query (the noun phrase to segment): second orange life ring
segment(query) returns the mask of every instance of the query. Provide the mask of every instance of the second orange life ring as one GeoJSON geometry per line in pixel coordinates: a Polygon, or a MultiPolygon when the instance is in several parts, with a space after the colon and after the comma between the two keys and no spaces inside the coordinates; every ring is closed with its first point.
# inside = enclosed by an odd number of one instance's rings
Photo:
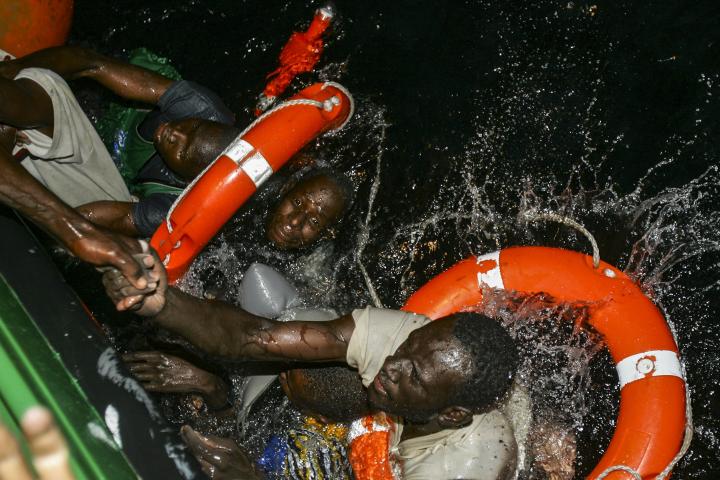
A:
{"type": "MultiPolygon", "coordinates": [[[[597,479],[654,478],[661,475],[663,479],[679,459],[686,428],[686,384],[679,357],[678,347],[662,313],[627,275],[605,262],[594,268],[591,258],[583,254],[556,248],[534,247],[515,247],[464,260],[437,276],[412,295],[403,308],[436,319],[456,312],[475,308],[481,304],[483,288],[494,288],[526,294],[547,293],[559,303],[589,303],[589,324],[603,336],[617,369],[621,392],[619,414],[614,434],[605,453],[588,478],[597,479]]],[[[358,480],[389,480],[394,478],[392,461],[388,453],[388,426],[374,430],[368,419],[361,419],[359,424],[369,427],[364,430],[351,427],[351,462],[358,480]],[[368,456],[366,451],[383,452],[378,456],[368,456]]]]}

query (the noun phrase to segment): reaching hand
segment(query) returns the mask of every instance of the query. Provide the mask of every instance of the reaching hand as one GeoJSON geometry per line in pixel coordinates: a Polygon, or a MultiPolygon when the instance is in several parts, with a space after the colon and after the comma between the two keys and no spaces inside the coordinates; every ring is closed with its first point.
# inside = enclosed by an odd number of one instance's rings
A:
{"type": "Polygon", "coordinates": [[[164,393],[186,393],[193,392],[201,394],[211,408],[221,408],[228,405],[227,389],[223,381],[215,375],[199,368],[178,357],[156,351],[126,353],[123,358],[132,373],[140,382],[146,390],[164,393]]]}
{"type": "Polygon", "coordinates": [[[181,435],[201,465],[205,473],[213,480],[247,479],[249,480],[262,478],[256,473],[252,460],[233,440],[210,435],[205,436],[197,432],[187,425],[181,427],[181,435]]]}
{"type": "Polygon", "coordinates": [[[131,283],[124,273],[114,268],[106,270],[102,279],[106,292],[119,311],[132,310],[142,316],[154,316],[161,312],[166,303],[167,277],[164,267],[153,251],[153,255],[145,254],[136,255],[146,268],[152,268],[148,275],[152,281],[143,288],[139,288],[131,283]]]}
{"type": "MultiPolygon", "coordinates": [[[[34,407],[26,412],[21,422],[21,426],[33,457],[33,465],[39,476],[39,480],[73,480],[74,476],[70,470],[68,448],[62,435],[55,423],[49,411],[42,407],[34,407]]],[[[0,425],[0,480],[30,480],[34,478],[24,460],[17,441],[4,426],[0,425]]]]}
{"type": "Polygon", "coordinates": [[[127,279],[131,285],[138,289],[155,288],[151,285],[158,282],[160,277],[157,271],[154,267],[156,262],[154,257],[149,253],[149,247],[146,241],[134,239],[96,228],[91,231],[83,233],[79,238],[66,245],[74,255],[87,262],[98,267],[113,267],[119,270],[127,279]]]}

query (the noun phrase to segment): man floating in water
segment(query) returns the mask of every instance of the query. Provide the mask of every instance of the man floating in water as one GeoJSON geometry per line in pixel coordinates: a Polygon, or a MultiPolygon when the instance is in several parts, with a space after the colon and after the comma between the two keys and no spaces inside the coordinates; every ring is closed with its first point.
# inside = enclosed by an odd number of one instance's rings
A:
{"type": "MultiPolygon", "coordinates": [[[[396,450],[406,478],[425,475],[440,478],[456,478],[462,476],[473,478],[505,479],[515,471],[515,442],[510,424],[502,413],[494,407],[510,386],[518,359],[512,339],[497,322],[478,314],[457,314],[432,322],[424,316],[389,310],[366,308],[327,322],[278,322],[255,316],[241,309],[219,302],[208,302],[185,294],[161,281],[156,291],[147,293],[134,289],[118,271],[105,273],[103,280],[107,291],[119,310],[136,308],[138,314],[154,318],[158,325],[184,337],[208,354],[237,359],[315,362],[344,362],[357,369],[368,392],[368,398],[374,408],[402,417],[391,444],[396,450]],[[466,455],[466,444],[473,445],[473,452],[482,452],[481,458],[466,455]]],[[[162,267],[156,263],[156,270],[162,275],[162,267]]]]}

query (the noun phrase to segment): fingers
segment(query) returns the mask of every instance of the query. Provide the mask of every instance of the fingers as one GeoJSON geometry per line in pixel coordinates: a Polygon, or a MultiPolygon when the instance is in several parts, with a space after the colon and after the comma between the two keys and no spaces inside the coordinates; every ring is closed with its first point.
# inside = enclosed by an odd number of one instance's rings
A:
{"type": "Polygon", "coordinates": [[[176,391],[172,376],[172,372],[168,370],[171,366],[168,356],[156,351],[145,351],[143,352],[135,352],[126,354],[122,357],[132,374],[142,385],[147,391],[170,393],[176,391]]]}
{"type": "Polygon", "coordinates": [[[146,295],[153,293],[157,285],[155,284],[149,284],[145,289],[139,289],[132,285],[122,272],[116,269],[112,268],[105,271],[102,278],[102,282],[108,295],[116,306],[117,310],[121,311],[126,310],[131,310],[143,301],[146,295]]]}
{"type": "Polygon", "coordinates": [[[123,360],[128,363],[133,362],[145,362],[160,363],[167,364],[168,357],[167,355],[157,351],[140,351],[136,352],[132,352],[122,355],[123,360]]]}
{"type": "Polygon", "coordinates": [[[33,407],[24,414],[21,425],[34,458],[33,464],[41,480],[73,480],[74,478],[69,466],[69,452],[63,436],[48,410],[42,407],[33,407]]]}
{"type": "Polygon", "coordinates": [[[18,443],[11,433],[4,426],[0,424],[0,480],[32,480],[32,476],[23,459],[18,443]]]}
{"type": "Polygon", "coordinates": [[[210,435],[208,436],[203,435],[193,429],[188,425],[184,425],[181,429],[181,434],[188,445],[192,449],[198,454],[207,458],[208,455],[216,456],[223,452],[228,452],[232,450],[232,440],[222,438],[210,435]]]}
{"type": "Polygon", "coordinates": [[[118,264],[115,265],[135,288],[142,290],[146,288],[155,288],[155,286],[150,287],[150,283],[159,281],[159,276],[157,273],[149,274],[155,263],[155,259],[146,240],[131,240],[121,237],[126,247],[122,253],[124,257],[128,254],[132,260],[124,258],[118,258],[118,264]]]}

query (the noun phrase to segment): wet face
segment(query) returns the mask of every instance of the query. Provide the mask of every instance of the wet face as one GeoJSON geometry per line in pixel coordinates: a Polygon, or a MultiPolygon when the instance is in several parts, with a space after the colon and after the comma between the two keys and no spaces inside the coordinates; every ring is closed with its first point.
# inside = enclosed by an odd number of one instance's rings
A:
{"type": "Polygon", "coordinates": [[[456,387],[470,374],[472,364],[468,355],[457,346],[457,342],[452,335],[454,320],[449,318],[434,321],[412,333],[393,355],[387,357],[381,369],[368,388],[368,397],[372,407],[416,421],[423,421],[449,406],[449,400],[456,387]]]}
{"type": "Polygon", "coordinates": [[[186,180],[194,178],[207,164],[215,159],[224,149],[225,145],[221,145],[228,132],[235,129],[233,127],[212,121],[195,118],[190,118],[161,124],[157,129],[154,136],[154,146],[171,169],[186,180]]]}
{"type": "Polygon", "coordinates": [[[267,228],[268,239],[277,247],[281,249],[290,249],[308,246],[318,239],[325,230],[339,219],[345,204],[345,200],[342,190],[333,180],[326,176],[320,175],[299,183],[283,196],[279,203],[271,213],[267,228]]]}

